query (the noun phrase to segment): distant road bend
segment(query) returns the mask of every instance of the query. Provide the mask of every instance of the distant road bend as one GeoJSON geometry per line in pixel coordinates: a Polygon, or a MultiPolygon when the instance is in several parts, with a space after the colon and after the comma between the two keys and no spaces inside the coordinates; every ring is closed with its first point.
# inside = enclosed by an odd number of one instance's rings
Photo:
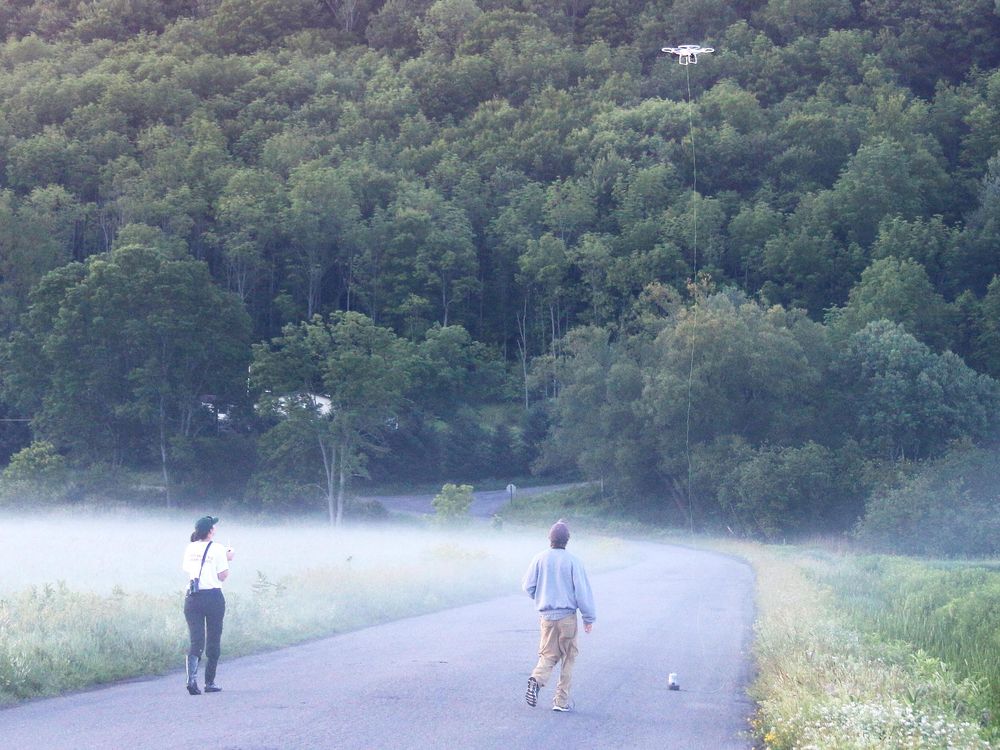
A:
{"type": "MultiPolygon", "coordinates": [[[[363,499],[379,501],[387,510],[394,512],[419,515],[435,513],[432,503],[435,494],[406,494],[400,495],[369,496],[363,499]]],[[[470,515],[480,518],[490,518],[501,510],[511,499],[511,494],[505,489],[487,491],[477,491],[473,493],[473,502],[469,509],[470,515]]],[[[527,502],[529,497],[574,487],[578,484],[563,484],[556,485],[516,488],[513,494],[513,503],[527,502]]]]}
{"type": "Polygon", "coordinates": [[[128,747],[144,750],[186,750],[206,746],[221,750],[380,749],[532,750],[558,743],[575,750],[658,749],[695,750],[748,750],[747,722],[753,707],[745,693],[750,674],[753,573],[746,564],[726,556],[674,546],[636,542],[642,561],[625,568],[591,576],[599,615],[592,634],[580,634],[580,651],[574,676],[574,711],[564,715],[549,710],[553,685],[545,686],[536,709],[527,706],[522,695],[537,649],[537,619],[526,596],[512,596],[376,626],[261,655],[225,660],[220,672],[224,691],[215,695],[188,696],[179,672],[0,710],[0,734],[4,747],[55,750],[105,750],[128,747]],[[668,673],[677,673],[681,691],[668,690],[668,673]]]}

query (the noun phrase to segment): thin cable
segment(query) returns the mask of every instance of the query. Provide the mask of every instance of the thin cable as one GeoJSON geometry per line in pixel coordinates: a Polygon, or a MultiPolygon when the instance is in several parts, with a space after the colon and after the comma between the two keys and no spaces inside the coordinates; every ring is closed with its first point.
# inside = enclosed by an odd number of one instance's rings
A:
{"type": "Polygon", "coordinates": [[[689,65],[685,67],[687,83],[689,126],[689,138],[691,142],[691,146],[693,177],[692,197],[693,219],[693,270],[695,278],[697,277],[698,267],[698,249],[697,198],[697,180],[698,182],[696,155],[695,140],[693,130],[693,107],[690,83],[689,65]]]}
{"type": "MultiPolygon", "coordinates": [[[[689,64],[685,68],[687,83],[689,123],[689,138],[691,142],[692,165],[693,173],[692,200],[693,230],[693,280],[697,284],[698,260],[697,183],[697,168],[695,143],[693,131],[693,108],[690,83],[689,64]]],[[[687,466],[687,498],[689,529],[693,534],[692,465],[690,443],[692,400],[692,391],[694,364],[694,331],[691,331],[690,341],[689,374],[687,389],[687,407],[685,445],[687,466]]]]}

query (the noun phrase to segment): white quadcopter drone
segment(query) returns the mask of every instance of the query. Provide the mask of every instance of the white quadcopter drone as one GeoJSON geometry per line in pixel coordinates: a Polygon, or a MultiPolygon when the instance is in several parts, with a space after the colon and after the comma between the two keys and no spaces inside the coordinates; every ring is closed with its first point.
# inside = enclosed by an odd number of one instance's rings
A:
{"type": "Polygon", "coordinates": [[[662,48],[661,52],[677,55],[679,64],[684,65],[693,64],[697,64],[699,54],[706,54],[714,52],[714,48],[690,44],[685,44],[674,47],[666,47],[662,48]]]}

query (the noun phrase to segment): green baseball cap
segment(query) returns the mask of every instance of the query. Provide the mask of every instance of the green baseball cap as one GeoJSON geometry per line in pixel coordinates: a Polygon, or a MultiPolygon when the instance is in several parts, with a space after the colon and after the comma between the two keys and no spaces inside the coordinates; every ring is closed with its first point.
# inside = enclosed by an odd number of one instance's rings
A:
{"type": "Polygon", "coordinates": [[[204,535],[208,533],[218,522],[220,518],[207,515],[197,520],[195,524],[195,529],[197,533],[204,535]]]}

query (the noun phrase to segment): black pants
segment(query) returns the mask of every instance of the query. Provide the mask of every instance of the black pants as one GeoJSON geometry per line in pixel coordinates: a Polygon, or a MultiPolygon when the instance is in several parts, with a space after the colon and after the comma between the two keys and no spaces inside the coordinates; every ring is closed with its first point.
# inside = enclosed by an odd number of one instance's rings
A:
{"type": "Polygon", "coordinates": [[[206,658],[205,671],[205,684],[214,684],[217,665],[221,652],[221,637],[225,612],[225,600],[221,589],[207,589],[185,597],[184,612],[190,635],[190,646],[188,655],[200,658],[204,650],[206,658]]]}

